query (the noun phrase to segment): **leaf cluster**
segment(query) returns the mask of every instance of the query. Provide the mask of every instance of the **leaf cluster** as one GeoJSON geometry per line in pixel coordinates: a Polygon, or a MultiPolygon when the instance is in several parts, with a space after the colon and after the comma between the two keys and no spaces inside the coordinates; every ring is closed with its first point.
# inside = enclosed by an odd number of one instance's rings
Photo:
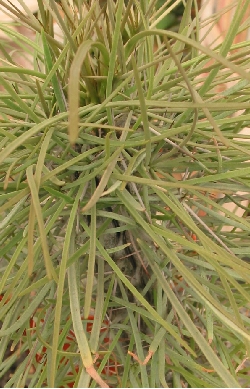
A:
{"type": "Polygon", "coordinates": [[[25,26],[34,36],[30,39],[8,24],[0,24],[0,30],[6,34],[6,40],[1,43],[0,90],[0,204],[1,314],[0,344],[1,376],[7,371],[20,352],[27,355],[7,383],[7,387],[18,386],[40,387],[44,385],[63,387],[73,382],[80,387],[95,387],[97,383],[120,387],[198,387],[237,387],[250,385],[244,362],[249,352],[249,296],[250,266],[246,258],[249,254],[249,199],[250,149],[249,136],[240,134],[250,121],[249,88],[249,42],[233,43],[238,31],[248,27],[249,20],[242,22],[248,2],[237,1],[235,17],[223,44],[214,50],[204,47],[200,41],[199,11],[196,1],[187,0],[178,31],[159,29],[159,22],[181,1],[167,2],[160,7],[155,0],[59,1],[37,0],[38,12],[34,16],[21,0],[22,12],[0,0],[1,7],[16,17],[15,25],[25,26]],[[138,279],[119,264],[118,257],[125,257],[126,245],[135,259],[138,279]],[[107,244],[107,236],[126,236],[126,242],[107,244]],[[4,353],[10,343],[14,353],[6,359],[4,353]],[[26,63],[23,67],[13,54],[18,53],[26,63]],[[233,208],[243,210],[241,217],[227,206],[233,204],[233,208]],[[42,363],[37,356],[46,353],[42,363]]]}

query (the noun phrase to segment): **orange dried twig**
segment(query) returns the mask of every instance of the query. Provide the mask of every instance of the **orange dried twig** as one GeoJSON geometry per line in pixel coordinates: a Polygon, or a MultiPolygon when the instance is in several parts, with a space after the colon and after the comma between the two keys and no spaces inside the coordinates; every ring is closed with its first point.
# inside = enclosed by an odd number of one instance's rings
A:
{"type": "Polygon", "coordinates": [[[141,361],[136,354],[132,353],[133,352],[128,351],[128,354],[134,358],[140,365],[146,365],[148,363],[152,356],[153,356],[154,352],[150,351],[148,351],[148,354],[144,360],[145,361],[141,361]]]}

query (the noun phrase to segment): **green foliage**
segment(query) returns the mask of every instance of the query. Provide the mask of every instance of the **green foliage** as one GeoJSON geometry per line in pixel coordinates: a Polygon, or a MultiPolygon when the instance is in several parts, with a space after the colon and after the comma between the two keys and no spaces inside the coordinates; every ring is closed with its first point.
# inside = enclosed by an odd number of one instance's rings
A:
{"type": "MultiPolygon", "coordinates": [[[[239,133],[250,122],[249,87],[249,42],[232,44],[240,28],[248,2],[239,1],[233,23],[222,46],[213,51],[203,46],[199,38],[199,17],[191,19],[191,9],[197,2],[187,0],[178,31],[157,28],[164,15],[170,14],[168,1],[161,9],[155,0],[129,1],[38,1],[38,15],[13,10],[19,24],[24,25],[34,32],[34,39],[25,36],[2,22],[0,28],[9,38],[1,43],[2,59],[0,69],[1,90],[0,95],[0,159],[1,165],[0,200],[1,316],[0,343],[1,375],[5,374],[20,353],[25,356],[5,386],[93,387],[104,384],[120,387],[231,387],[250,386],[244,361],[250,350],[249,290],[250,266],[248,262],[250,225],[248,205],[241,202],[249,200],[250,149],[249,136],[239,133]],[[226,208],[230,203],[244,210],[243,218],[226,208]],[[12,58],[16,50],[25,61],[24,67],[12,58]],[[8,359],[4,352],[10,344],[14,351],[8,359]],[[131,256],[135,262],[130,271],[131,256]],[[220,91],[218,85],[229,86],[220,91]]],[[[170,6],[177,7],[181,1],[174,1],[170,6]]]]}

